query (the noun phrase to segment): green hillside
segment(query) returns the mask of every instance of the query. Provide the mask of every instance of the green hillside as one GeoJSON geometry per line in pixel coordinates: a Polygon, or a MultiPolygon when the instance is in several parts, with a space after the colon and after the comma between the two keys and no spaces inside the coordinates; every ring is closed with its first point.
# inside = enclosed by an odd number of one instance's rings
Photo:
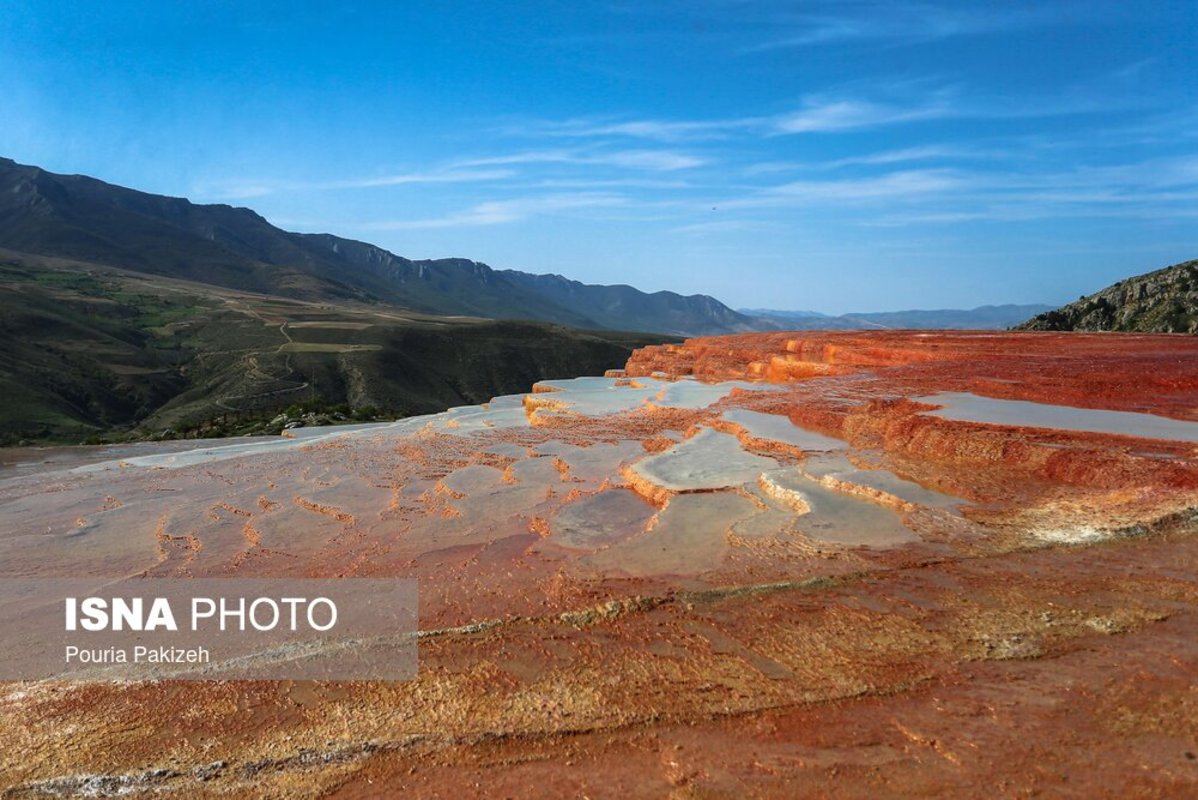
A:
{"type": "Polygon", "coordinates": [[[354,301],[316,302],[224,289],[81,262],[8,253],[0,253],[0,375],[0,444],[29,441],[77,441],[92,438],[210,435],[273,431],[269,421],[284,411],[315,410],[352,418],[391,417],[434,412],[454,405],[483,402],[498,394],[525,391],[535,380],[593,374],[622,365],[634,346],[668,340],[668,336],[576,330],[546,323],[434,317],[354,301]]]}

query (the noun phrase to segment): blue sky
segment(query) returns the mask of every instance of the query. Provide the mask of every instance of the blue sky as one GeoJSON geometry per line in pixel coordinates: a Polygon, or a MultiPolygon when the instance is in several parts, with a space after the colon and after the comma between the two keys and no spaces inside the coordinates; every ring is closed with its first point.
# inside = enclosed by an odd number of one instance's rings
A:
{"type": "Polygon", "coordinates": [[[1119,279],[1198,255],[1198,2],[755,2],[744,0],[665,2],[468,2],[288,3],[5,0],[0,16],[0,154],[58,172],[79,172],[148,191],[252,207],[280,227],[366,239],[407,257],[464,256],[502,268],[559,273],[579,280],[711,294],[732,305],[836,312],[1068,301],[1119,279]]]}

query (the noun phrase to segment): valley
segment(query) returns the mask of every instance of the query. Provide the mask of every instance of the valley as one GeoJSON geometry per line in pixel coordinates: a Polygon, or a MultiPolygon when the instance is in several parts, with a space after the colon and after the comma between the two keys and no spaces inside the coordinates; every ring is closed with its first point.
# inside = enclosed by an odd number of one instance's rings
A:
{"type": "Polygon", "coordinates": [[[286,422],[270,422],[280,415],[301,425],[305,414],[329,421],[336,415],[346,419],[392,418],[432,412],[526,388],[537,380],[599,372],[622,363],[635,346],[670,337],[606,331],[582,331],[545,323],[427,315],[381,305],[331,300],[315,301],[246,292],[75,261],[0,251],[0,329],[7,345],[0,354],[0,388],[8,398],[0,413],[0,443],[67,442],[277,433],[286,422]]]}

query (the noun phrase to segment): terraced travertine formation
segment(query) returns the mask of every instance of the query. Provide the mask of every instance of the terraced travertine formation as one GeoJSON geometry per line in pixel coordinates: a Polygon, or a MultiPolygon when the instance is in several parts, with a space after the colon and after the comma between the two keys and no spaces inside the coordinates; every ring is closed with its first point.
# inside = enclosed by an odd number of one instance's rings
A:
{"type": "Polygon", "coordinates": [[[418,577],[421,588],[421,670],[403,683],[172,682],[109,684],[54,681],[0,685],[0,784],[11,797],[125,794],[306,797],[411,796],[757,797],[1035,794],[1187,796],[1198,788],[1198,340],[1181,336],[883,333],[762,334],[701,339],[638,351],[619,374],[537,384],[529,394],[395,423],[196,449],[129,447],[116,459],[9,468],[0,475],[0,570],[5,575],[335,576],[418,577]]]}

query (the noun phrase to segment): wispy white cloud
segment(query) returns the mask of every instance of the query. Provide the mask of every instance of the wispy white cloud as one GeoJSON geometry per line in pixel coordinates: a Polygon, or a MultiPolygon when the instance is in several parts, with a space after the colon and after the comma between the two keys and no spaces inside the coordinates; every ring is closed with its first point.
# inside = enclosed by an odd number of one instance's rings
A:
{"type": "Polygon", "coordinates": [[[635,119],[625,120],[576,118],[558,121],[548,120],[537,120],[506,128],[505,132],[513,135],[587,139],[623,137],[668,142],[713,140],[727,138],[732,132],[760,127],[768,121],[766,117],[745,117],[730,119],[702,120],[635,119]]]}
{"type": "Polygon", "coordinates": [[[836,169],[847,166],[868,165],[884,165],[917,161],[940,160],[951,160],[1005,157],[1010,154],[991,149],[987,150],[955,145],[927,145],[889,150],[841,158],[820,163],[821,168],[836,169]]]}
{"type": "Polygon", "coordinates": [[[591,190],[621,188],[625,189],[678,190],[695,188],[695,184],[689,181],[681,180],[643,178],[616,178],[608,179],[594,178],[547,178],[529,183],[532,188],[545,189],[566,189],[591,190]]]}
{"type": "Polygon", "coordinates": [[[874,225],[951,224],[975,221],[1015,222],[1059,218],[1130,218],[1157,219],[1198,217],[1198,156],[1181,156],[1114,165],[1032,173],[980,172],[958,173],[957,183],[921,207],[886,212],[865,222],[874,225]]]}
{"type": "Polygon", "coordinates": [[[711,235],[715,234],[770,230],[778,227],[778,223],[758,220],[712,220],[677,226],[669,229],[669,233],[696,235],[711,235]]]}
{"type": "Polygon", "coordinates": [[[943,168],[896,170],[876,175],[790,181],[769,186],[715,203],[719,209],[772,209],[784,214],[787,209],[840,209],[841,218],[867,225],[955,224],[982,220],[1011,222],[1070,217],[1191,218],[1198,214],[1198,156],[1187,155],[1092,167],[1028,170],[943,168]]]}
{"type": "Polygon", "coordinates": [[[459,162],[459,166],[468,167],[499,165],[542,164],[550,163],[589,166],[607,166],[628,169],[668,172],[698,167],[708,162],[704,159],[690,154],[667,150],[631,149],[608,151],[592,151],[560,149],[526,151],[502,155],[470,159],[459,162]]]}
{"type": "Polygon", "coordinates": [[[935,144],[887,150],[821,161],[782,161],[754,163],[743,170],[746,175],[757,176],[798,171],[827,171],[856,166],[878,166],[923,161],[950,161],[1009,160],[1024,154],[1019,148],[979,147],[960,145],[935,144]]]}
{"type": "Polygon", "coordinates": [[[493,181],[511,177],[515,174],[512,170],[500,169],[471,169],[449,168],[418,172],[396,173],[342,180],[309,182],[285,180],[237,180],[210,184],[196,188],[196,195],[216,199],[247,199],[285,192],[342,190],[416,184],[471,183],[493,181]]]}
{"type": "MultiPolygon", "coordinates": [[[[519,138],[550,139],[568,137],[600,144],[623,139],[654,141],[754,140],[779,135],[839,133],[889,127],[925,121],[953,119],[1026,119],[1060,117],[1116,110],[1142,104],[1142,99],[1081,91],[1017,102],[1005,97],[967,94],[963,86],[933,85],[924,80],[856,83],[803,96],[794,110],[771,114],[699,120],[642,118],[624,121],[573,119],[555,122],[537,119],[518,126],[509,124],[503,131],[519,138]]],[[[550,162],[611,165],[657,169],[678,169],[703,164],[704,158],[672,150],[633,150],[594,152],[565,149],[550,149],[464,162],[472,165],[550,162]]]]}
{"type": "Polygon", "coordinates": [[[510,177],[516,173],[512,171],[499,169],[479,170],[448,169],[441,171],[405,173],[316,184],[321,188],[337,189],[366,188],[412,184],[441,183],[466,183],[498,180],[510,177]]]}
{"type": "Polygon", "coordinates": [[[629,150],[615,153],[602,157],[600,161],[593,163],[605,163],[624,168],[644,169],[658,171],[671,171],[691,168],[701,166],[707,163],[706,159],[684,154],[669,152],[645,150],[629,150]]]}
{"type": "Polygon", "coordinates": [[[721,208],[752,208],[806,205],[857,203],[880,201],[911,200],[962,188],[967,179],[955,171],[942,169],[891,171],[882,175],[863,178],[793,181],[768,187],[751,195],[725,201],[716,205],[721,208]]]}
{"type": "Polygon", "coordinates": [[[1180,206],[1162,206],[1149,202],[1141,204],[1134,201],[1105,205],[1090,202],[1069,204],[1063,203],[1021,201],[1010,204],[992,204],[974,211],[912,212],[890,213],[859,222],[862,226],[883,228],[931,225],[956,225],[972,222],[1012,223],[1042,221],[1053,219],[1136,219],[1141,220],[1198,219],[1198,209],[1192,205],[1180,206]]]}
{"type": "Polygon", "coordinates": [[[967,36],[975,36],[1078,23],[1079,12],[1091,17],[1099,17],[1105,13],[1097,3],[1085,9],[1044,4],[1020,7],[1009,4],[992,7],[966,7],[958,3],[896,2],[841,2],[827,5],[824,13],[779,14],[773,26],[786,32],[746,49],[750,53],[787,48],[821,46],[857,42],[877,42],[914,44],[967,36]]]}
{"type": "Polygon", "coordinates": [[[691,169],[707,164],[708,160],[691,154],[665,149],[638,148],[613,150],[583,149],[551,149],[533,150],[461,160],[424,170],[356,177],[342,180],[306,181],[258,179],[242,179],[215,182],[196,187],[194,191],[195,196],[218,200],[238,200],[264,197],[283,192],[313,192],[360,189],[426,184],[479,183],[499,181],[519,176],[518,167],[540,165],[603,167],[634,172],[668,173],[691,169]]]}
{"type": "Polygon", "coordinates": [[[620,195],[600,193],[576,193],[572,194],[555,194],[482,202],[463,210],[451,212],[442,216],[412,219],[402,219],[363,223],[357,227],[366,230],[398,230],[486,226],[518,222],[536,216],[552,215],[593,208],[609,208],[623,205],[628,201],[620,195]]]}
{"type": "Polygon", "coordinates": [[[835,132],[891,125],[922,120],[942,118],[954,115],[954,109],[946,103],[920,104],[906,107],[857,99],[812,98],[808,100],[800,110],[777,118],[774,123],[775,130],[782,133],[812,133],[835,132]]]}

